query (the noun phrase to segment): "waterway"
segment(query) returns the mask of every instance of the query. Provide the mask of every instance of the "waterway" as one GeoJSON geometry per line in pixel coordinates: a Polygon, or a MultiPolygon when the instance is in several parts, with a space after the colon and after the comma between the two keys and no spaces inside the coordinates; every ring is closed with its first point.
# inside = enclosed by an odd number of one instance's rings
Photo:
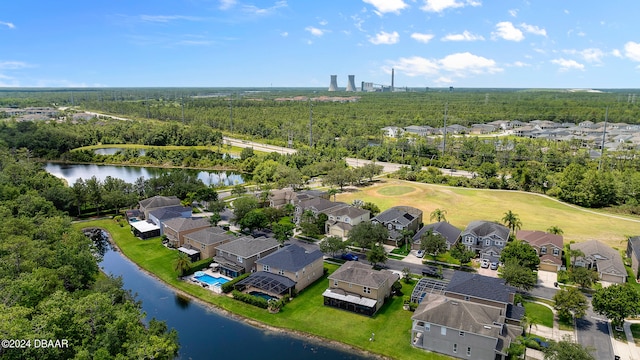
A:
{"type": "Polygon", "coordinates": [[[238,320],[229,318],[196,301],[192,301],[179,295],[157,279],[138,269],[136,265],[103,241],[98,247],[104,249],[103,259],[99,265],[105,273],[122,277],[125,289],[131,290],[142,303],[142,307],[148,319],[155,318],[166,322],[169,328],[175,328],[179,335],[180,348],[179,359],[303,359],[308,360],[333,359],[369,359],[358,353],[345,351],[324,345],[319,342],[293,336],[286,333],[259,329],[238,320]]]}
{"type": "Polygon", "coordinates": [[[80,178],[87,180],[93,176],[102,181],[108,176],[121,179],[128,183],[135,183],[136,180],[141,177],[148,179],[159,176],[164,173],[175,171],[184,171],[195,175],[207,185],[226,186],[244,183],[244,175],[236,172],[228,171],[210,171],[187,169],[172,169],[157,167],[122,166],[112,165],[84,164],[64,164],[47,162],[45,165],[45,170],[55,176],[64,179],[71,186],[80,178]]]}

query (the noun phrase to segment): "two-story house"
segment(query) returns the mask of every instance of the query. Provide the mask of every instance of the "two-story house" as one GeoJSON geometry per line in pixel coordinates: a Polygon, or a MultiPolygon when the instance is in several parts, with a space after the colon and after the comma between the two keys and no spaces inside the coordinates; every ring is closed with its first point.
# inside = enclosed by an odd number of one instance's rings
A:
{"type": "Polygon", "coordinates": [[[170,244],[174,247],[181,247],[184,243],[184,236],[191,233],[207,228],[211,227],[209,219],[205,217],[189,218],[178,217],[176,218],[169,219],[163,222],[163,232],[170,244]]]}
{"type": "MultiPolygon", "coordinates": [[[[256,261],[256,268],[257,272],[264,272],[276,274],[287,277],[295,282],[295,290],[299,292],[321,277],[324,271],[323,264],[323,253],[318,249],[310,251],[296,244],[290,244],[256,261]]],[[[268,292],[269,288],[261,288],[259,289],[268,292]]]]}
{"type": "Polygon", "coordinates": [[[386,243],[397,246],[402,237],[402,230],[411,230],[415,234],[422,225],[423,212],[419,209],[408,206],[398,206],[387,209],[370,220],[374,224],[379,223],[386,227],[389,233],[389,237],[386,243]]]}
{"type": "Polygon", "coordinates": [[[374,270],[372,266],[354,261],[348,261],[335,271],[328,277],[329,283],[329,288],[324,291],[323,296],[325,305],[334,307],[353,312],[370,316],[374,314],[381,308],[387,298],[391,296],[391,288],[394,282],[399,280],[399,275],[387,270],[374,270]]]}
{"type": "Polygon", "coordinates": [[[562,267],[562,260],[563,238],[561,235],[547,233],[542,231],[523,230],[519,230],[516,235],[516,238],[531,245],[536,251],[540,258],[539,270],[543,270],[547,271],[556,272],[562,267]]]}
{"type": "Polygon", "coordinates": [[[524,314],[524,308],[513,303],[516,289],[505,284],[503,279],[483,276],[478,274],[456,271],[452,279],[441,294],[428,291],[423,294],[412,294],[412,298],[416,297],[421,302],[412,317],[412,346],[459,358],[486,359],[506,359],[510,343],[523,332],[520,322],[524,314]]]}
{"type": "Polygon", "coordinates": [[[338,202],[333,202],[329,200],[319,197],[314,197],[310,198],[299,199],[295,201],[294,216],[294,222],[299,223],[302,217],[302,214],[306,211],[310,211],[317,217],[318,214],[322,213],[326,214],[332,210],[343,207],[348,206],[346,203],[338,202]]]}
{"type": "Polygon", "coordinates": [[[279,242],[275,239],[271,238],[263,237],[254,238],[250,236],[245,236],[235,240],[218,246],[216,250],[216,255],[213,261],[219,264],[220,273],[226,276],[232,277],[236,277],[242,274],[255,271],[255,263],[258,259],[276,251],[280,246],[279,242]]]}
{"type": "Polygon", "coordinates": [[[370,217],[370,211],[350,206],[344,206],[342,207],[336,207],[331,209],[326,212],[328,218],[325,224],[325,233],[331,236],[347,237],[349,232],[352,228],[354,226],[364,221],[368,221],[370,217]]]}
{"type": "Polygon", "coordinates": [[[472,221],[461,233],[460,240],[469,250],[473,250],[482,259],[486,259],[492,262],[498,262],[501,251],[506,245],[509,239],[510,231],[506,226],[495,222],[485,221],[472,221]]]}
{"type": "Polygon", "coordinates": [[[236,239],[236,236],[219,227],[208,227],[203,229],[193,232],[184,235],[184,242],[182,246],[188,249],[192,249],[198,251],[200,254],[200,259],[212,258],[216,253],[217,246],[227,243],[236,239]]]}
{"type": "Polygon", "coordinates": [[[155,209],[166,207],[175,206],[181,206],[181,200],[175,196],[156,196],[141,200],[138,202],[140,212],[143,214],[145,219],[148,219],[149,212],[155,209]]]}
{"type": "Polygon", "coordinates": [[[147,221],[152,223],[156,225],[160,228],[160,234],[163,235],[164,233],[164,222],[171,219],[180,218],[192,218],[192,207],[184,207],[179,205],[177,206],[171,206],[154,209],[148,212],[147,221]]]}

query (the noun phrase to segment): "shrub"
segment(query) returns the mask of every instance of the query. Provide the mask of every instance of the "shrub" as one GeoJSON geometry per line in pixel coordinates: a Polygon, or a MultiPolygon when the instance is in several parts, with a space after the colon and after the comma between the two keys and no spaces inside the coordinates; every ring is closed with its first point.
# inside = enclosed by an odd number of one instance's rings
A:
{"type": "Polygon", "coordinates": [[[221,289],[224,293],[228,293],[232,291],[234,288],[235,283],[236,283],[242,280],[250,275],[249,273],[245,273],[245,274],[239,276],[226,283],[222,284],[221,289]]]}
{"type": "Polygon", "coordinates": [[[410,302],[409,305],[409,310],[413,312],[415,311],[419,304],[415,302],[410,302]]]}
{"type": "Polygon", "coordinates": [[[240,292],[241,291],[234,290],[232,293],[234,299],[265,309],[267,309],[268,305],[268,303],[265,299],[251,295],[240,292]]]}

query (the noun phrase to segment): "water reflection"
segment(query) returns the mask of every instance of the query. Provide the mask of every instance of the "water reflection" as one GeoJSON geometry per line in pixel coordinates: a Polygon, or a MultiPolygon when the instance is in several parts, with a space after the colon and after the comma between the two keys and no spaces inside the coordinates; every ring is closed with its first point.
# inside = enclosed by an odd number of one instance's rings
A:
{"type": "Polygon", "coordinates": [[[188,309],[191,302],[191,299],[183,296],[181,294],[177,293],[175,295],[175,302],[178,307],[182,309],[188,309]]]}

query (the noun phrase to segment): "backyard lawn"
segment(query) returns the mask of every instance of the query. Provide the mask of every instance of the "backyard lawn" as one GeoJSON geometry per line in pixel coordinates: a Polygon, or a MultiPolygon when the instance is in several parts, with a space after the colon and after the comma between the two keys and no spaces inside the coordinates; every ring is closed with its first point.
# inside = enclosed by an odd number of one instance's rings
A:
{"type": "MultiPolygon", "coordinates": [[[[230,297],[217,295],[202,287],[179,281],[173,267],[177,252],[166,248],[162,245],[159,238],[144,240],[137,239],[130,232],[128,226],[121,227],[112,220],[97,220],[74,224],[76,228],[99,227],[108,231],[122,252],[141,267],[154,274],[168,284],[214,305],[244,317],[250,318],[272,326],[310,334],[341,342],[363,350],[369,351],[396,359],[447,359],[447,357],[413,348],[410,344],[411,312],[402,309],[403,303],[403,296],[392,297],[374,317],[359,315],[329,307],[324,306],[322,294],[327,287],[329,281],[324,277],[303,291],[277,314],[271,314],[265,310],[234,300],[230,297]],[[375,333],[375,342],[368,341],[372,333],[375,333]]],[[[403,284],[403,292],[406,296],[411,293],[413,285],[403,284]]],[[[336,269],[336,265],[325,264],[331,273],[336,269]]]]}
{"type": "Polygon", "coordinates": [[[528,193],[512,191],[475,189],[452,187],[390,179],[384,179],[374,185],[338,194],[336,200],[349,203],[356,199],[374,203],[383,211],[393,206],[403,205],[412,206],[422,210],[425,225],[430,223],[430,213],[436,209],[446,210],[446,221],[463,230],[469,222],[476,220],[500,221],[509,209],[519,216],[522,223],[522,229],[533,230],[545,230],[552,226],[557,226],[563,230],[565,242],[574,241],[579,242],[591,239],[597,239],[615,248],[626,247],[622,243],[628,235],[640,233],[640,217],[609,214],[600,210],[585,209],[559,202],[549,197],[528,193]]]}
{"type": "MultiPolygon", "coordinates": [[[[546,327],[553,328],[553,314],[552,310],[545,306],[540,304],[525,301],[523,304],[525,308],[525,313],[531,320],[533,324],[538,324],[546,327]]],[[[525,330],[529,331],[528,329],[525,330]]]]}

